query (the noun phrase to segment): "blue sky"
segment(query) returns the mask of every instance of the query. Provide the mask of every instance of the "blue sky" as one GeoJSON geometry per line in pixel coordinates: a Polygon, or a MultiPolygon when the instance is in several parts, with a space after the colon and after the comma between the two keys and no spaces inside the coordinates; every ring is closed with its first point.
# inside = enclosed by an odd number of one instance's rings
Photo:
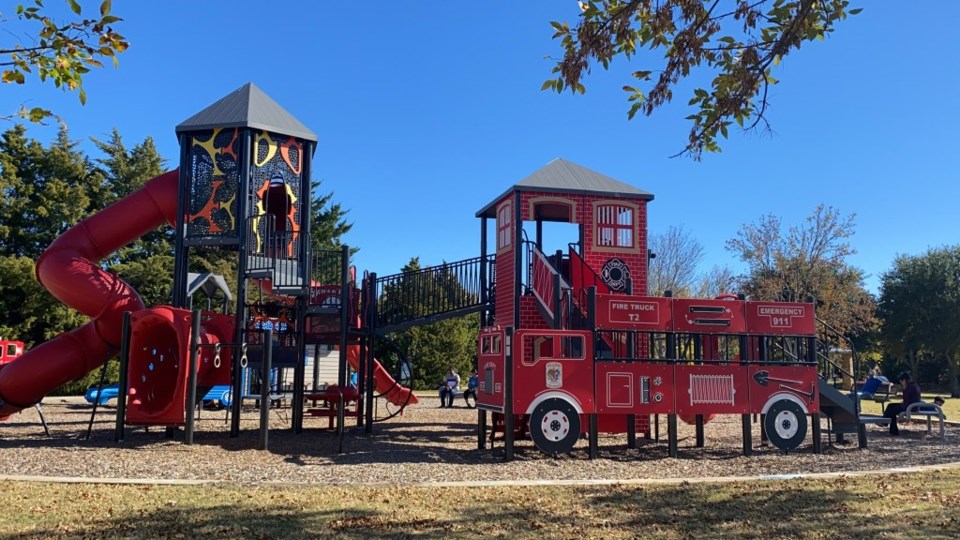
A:
{"type": "MultiPolygon", "coordinates": [[[[551,38],[550,20],[574,21],[578,10],[575,0],[459,2],[313,2],[267,10],[264,2],[142,2],[115,0],[113,11],[126,20],[115,27],[132,43],[117,69],[96,70],[85,79],[89,103],[81,108],[75,96],[32,82],[21,89],[4,85],[2,110],[14,110],[21,102],[53,108],[66,121],[74,138],[105,137],[116,127],[130,146],[152,135],[171,166],[176,166],[175,125],[249,81],[258,86],[319,135],[313,173],[347,210],[354,227],[345,241],[362,249],[354,261],[359,269],[393,274],[414,255],[426,265],[472,257],[479,253],[479,222],[473,214],[511,185],[559,156],[656,194],[648,210],[651,235],[680,224],[707,249],[702,271],[716,264],[742,269],[723,245],[744,225],[772,212],[787,225],[798,223],[821,202],[857,216],[851,263],[863,269],[872,292],[897,254],[922,254],[928,247],[958,244],[955,208],[960,190],[954,137],[956,92],[960,87],[955,21],[960,19],[960,1],[934,0],[908,11],[901,2],[853,1],[866,9],[843,23],[825,42],[808,44],[780,64],[768,114],[774,134],[731,132],[722,154],[706,154],[702,162],[669,157],[681,149],[686,137],[690,84],[682,84],[673,103],[648,118],[626,119],[627,104],[621,86],[629,83],[628,72],[658,60],[648,54],[628,63],[619,59],[607,73],[598,68],[586,81],[586,96],[539,91],[561,49],[551,38]]],[[[32,126],[29,135],[47,141],[55,129],[32,126]]]]}

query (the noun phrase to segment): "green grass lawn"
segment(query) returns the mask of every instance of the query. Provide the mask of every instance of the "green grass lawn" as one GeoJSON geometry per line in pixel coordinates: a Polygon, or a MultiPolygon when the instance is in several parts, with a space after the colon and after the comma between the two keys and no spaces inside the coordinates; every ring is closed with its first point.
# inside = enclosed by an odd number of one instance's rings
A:
{"type": "Polygon", "coordinates": [[[489,536],[508,538],[627,538],[638,537],[677,538],[960,538],[960,469],[909,474],[702,484],[467,488],[392,487],[388,488],[260,487],[218,486],[199,487],[47,484],[7,482],[0,484],[0,538],[123,538],[355,538],[386,537],[451,538],[489,536]]]}

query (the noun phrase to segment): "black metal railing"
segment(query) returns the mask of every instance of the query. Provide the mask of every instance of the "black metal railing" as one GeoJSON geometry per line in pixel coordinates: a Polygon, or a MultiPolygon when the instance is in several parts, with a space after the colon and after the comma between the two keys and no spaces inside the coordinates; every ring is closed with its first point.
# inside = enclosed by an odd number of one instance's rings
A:
{"type": "Polygon", "coordinates": [[[337,249],[335,250],[318,250],[313,253],[312,259],[311,276],[314,286],[323,285],[342,285],[343,250],[337,249]]]}
{"type": "Polygon", "coordinates": [[[310,237],[296,230],[276,230],[276,216],[269,214],[261,214],[248,218],[247,265],[247,275],[270,279],[274,290],[285,292],[305,291],[307,286],[305,271],[310,265],[310,237]]]}
{"type": "Polygon", "coordinates": [[[855,385],[861,373],[859,356],[851,339],[818,317],[816,321],[818,325],[816,354],[818,362],[818,367],[821,378],[828,381],[849,377],[855,385]],[[852,370],[848,370],[842,363],[835,360],[835,358],[847,352],[851,355],[852,365],[852,370]]]}
{"type": "Polygon", "coordinates": [[[492,303],[490,292],[494,282],[494,255],[487,255],[425,268],[414,271],[378,277],[375,284],[377,303],[377,329],[404,327],[479,311],[483,306],[483,298],[492,303]],[[481,291],[485,283],[488,291],[481,291]],[[482,275],[485,266],[486,276],[482,275]]]}

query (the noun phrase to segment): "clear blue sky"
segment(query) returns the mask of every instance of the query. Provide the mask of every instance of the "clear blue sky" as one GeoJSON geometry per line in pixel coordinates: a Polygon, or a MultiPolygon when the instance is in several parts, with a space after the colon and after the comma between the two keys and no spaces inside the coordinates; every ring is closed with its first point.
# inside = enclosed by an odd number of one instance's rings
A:
{"type": "MultiPolygon", "coordinates": [[[[649,118],[626,119],[627,104],[621,87],[640,63],[616,62],[610,72],[594,71],[583,97],[539,91],[561,49],[551,38],[550,20],[574,21],[578,10],[575,0],[459,2],[313,2],[267,9],[264,2],[144,2],[115,0],[114,12],[126,20],[115,27],[132,42],[119,67],[94,71],[87,78],[88,104],[80,108],[76,97],[32,82],[24,88],[3,87],[3,111],[15,109],[22,101],[55,109],[66,121],[74,138],[105,137],[116,127],[130,146],[152,135],[171,168],[178,157],[174,126],[246,82],[253,82],[320,136],[313,173],[347,210],[354,227],[345,241],[361,248],[355,265],[382,274],[395,272],[414,255],[426,265],[472,257],[479,253],[479,222],[473,214],[515,182],[559,156],[656,194],[649,211],[651,235],[680,224],[707,248],[703,271],[715,264],[741,268],[723,246],[743,226],[770,212],[783,218],[785,225],[797,223],[821,202],[857,216],[852,263],[866,271],[872,292],[897,254],[920,254],[931,246],[960,244],[955,209],[960,190],[955,133],[960,76],[955,26],[960,17],[960,1],[934,0],[908,9],[905,3],[854,1],[867,9],[843,23],[825,42],[808,44],[781,63],[769,113],[774,135],[732,133],[721,154],[705,155],[703,162],[668,157],[682,148],[689,126],[686,120],[689,83],[677,91],[675,102],[649,118]]],[[[54,129],[30,127],[29,135],[47,141],[54,129]]]]}

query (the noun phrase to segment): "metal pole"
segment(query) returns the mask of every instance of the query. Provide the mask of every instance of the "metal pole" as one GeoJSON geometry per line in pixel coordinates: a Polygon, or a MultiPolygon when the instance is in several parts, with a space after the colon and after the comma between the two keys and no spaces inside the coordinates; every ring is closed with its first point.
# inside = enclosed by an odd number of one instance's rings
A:
{"type": "Polygon", "coordinates": [[[514,454],[514,439],[513,382],[514,351],[516,350],[516,344],[513,343],[513,327],[506,328],[505,341],[504,345],[508,348],[505,355],[504,386],[504,404],[503,408],[505,461],[509,461],[513,460],[514,454]]]}
{"type": "Polygon", "coordinates": [[[698,413],[695,418],[695,428],[696,446],[700,448],[704,447],[705,443],[704,424],[704,415],[698,413]]]}
{"type": "MultiPolygon", "coordinates": [[[[677,414],[672,413],[667,415],[668,445],[668,457],[677,457],[678,453],[677,414]]],[[[676,347],[676,335],[673,331],[666,334],[666,348],[667,360],[673,363],[675,367],[677,354],[676,347]]],[[[668,290],[663,293],[665,297],[672,297],[672,291],[668,290]]]]}
{"type": "MultiPolygon", "coordinates": [[[[366,335],[359,338],[359,346],[357,378],[357,389],[358,398],[357,409],[359,413],[357,417],[357,423],[358,427],[364,428],[369,421],[366,417],[366,396],[369,347],[370,349],[369,339],[366,335]]],[[[360,307],[360,311],[361,325],[366,322],[367,309],[369,308],[369,290],[365,282],[361,282],[360,307]]]]}
{"type": "Polygon", "coordinates": [[[261,363],[260,398],[260,434],[258,448],[260,450],[268,450],[270,382],[269,381],[270,373],[272,366],[273,331],[272,326],[266,329],[263,358],[261,363]]]}
{"type": "Polygon", "coordinates": [[[373,407],[374,405],[374,368],[375,362],[374,353],[376,348],[377,336],[375,329],[378,325],[378,319],[377,304],[378,300],[377,281],[377,273],[370,273],[368,277],[368,292],[367,296],[369,303],[369,311],[367,312],[368,326],[370,333],[367,354],[366,358],[367,366],[365,389],[366,393],[365,402],[367,422],[364,427],[364,433],[371,434],[374,415],[373,407]]]}
{"type": "Polygon", "coordinates": [[[478,409],[478,450],[484,450],[486,446],[487,418],[487,411],[482,409],[478,409]]]}
{"type": "MultiPolygon", "coordinates": [[[[742,444],[744,456],[749,456],[753,454],[752,443],[752,428],[751,419],[749,414],[741,414],[742,436],[742,444]]],[[[749,338],[747,335],[739,335],[739,342],[741,365],[745,366],[750,363],[751,357],[749,338]]],[[[738,295],[738,300],[746,300],[742,293],[738,295]]]]}
{"type": "Polygon", "coordinates": [[[200,345],[199,347],[200,323],[201,319],[199,310],[194,310],[191,315],[192,321],[189,364],[188,363],[187,399],[185,403],[185,433],[184,444],[188,445],[192,445],[195,425],[195,415],[197,395],[197,376],[200,345]]]}
{"type": "Polygon", "coordinates": [[[91,434],[96,412],[100,401],[102,397],[103,387],[105,383],[106,373],[109,360],[102,365],[102,366],[99,378],[97,396],[93,404],[93,408],[91,414],[85,439],[89,440],[91,434]]]}
{"type": "Polygon", "coordinates": [[[588,427],[589,449],[589,459],[596,459],[598,456],[598,416],[596,413],[588,414],[588,427]]]}
{"type": "MultiPolygon", "coordinates": [[[[238,277],[236,301],[236,320],[235,345],[240,348],[240,355],[236,354],[236,348],[232,356],[232,372],[233,399],[230,410],[231,417],[230,438],[239,437],[243,394],[243,371],[245,367],[241,365],[246,356],[246,349],[248,316],[247,301],[247,271],[249,255],[248,234],[250,211],[250,166],[240,167],[240,181],[237,192],[240,201],[237,205],[238,213],[237,219],[239,244],[238,253],[238,277]],[[239,356],[240,360],[235,360],[239,356]]],[[[252,148],[252,131],[243,128],[242,132],[242,151],[237,163],[249,162],[252,148]]]]}
{"type": "Polygon", "coordinates": [[[127,383],[130,347],[131,314],[128,310],[123,316],[119,362],[118,403],[116,416],[115,437],[115,442],[123,442],[124,438],[124,427],[125,413],[128,389],[128,381],[127,383]]]}
{"type": "Polygon", "coordinates": [[[487,254],[487,217],[481,217],[480,268],[480,301],[481,305],[480,318],[480,328],[490,325],[489,316],[489,304],[491,300],[489,297],[488,285],[487,254]]]}

